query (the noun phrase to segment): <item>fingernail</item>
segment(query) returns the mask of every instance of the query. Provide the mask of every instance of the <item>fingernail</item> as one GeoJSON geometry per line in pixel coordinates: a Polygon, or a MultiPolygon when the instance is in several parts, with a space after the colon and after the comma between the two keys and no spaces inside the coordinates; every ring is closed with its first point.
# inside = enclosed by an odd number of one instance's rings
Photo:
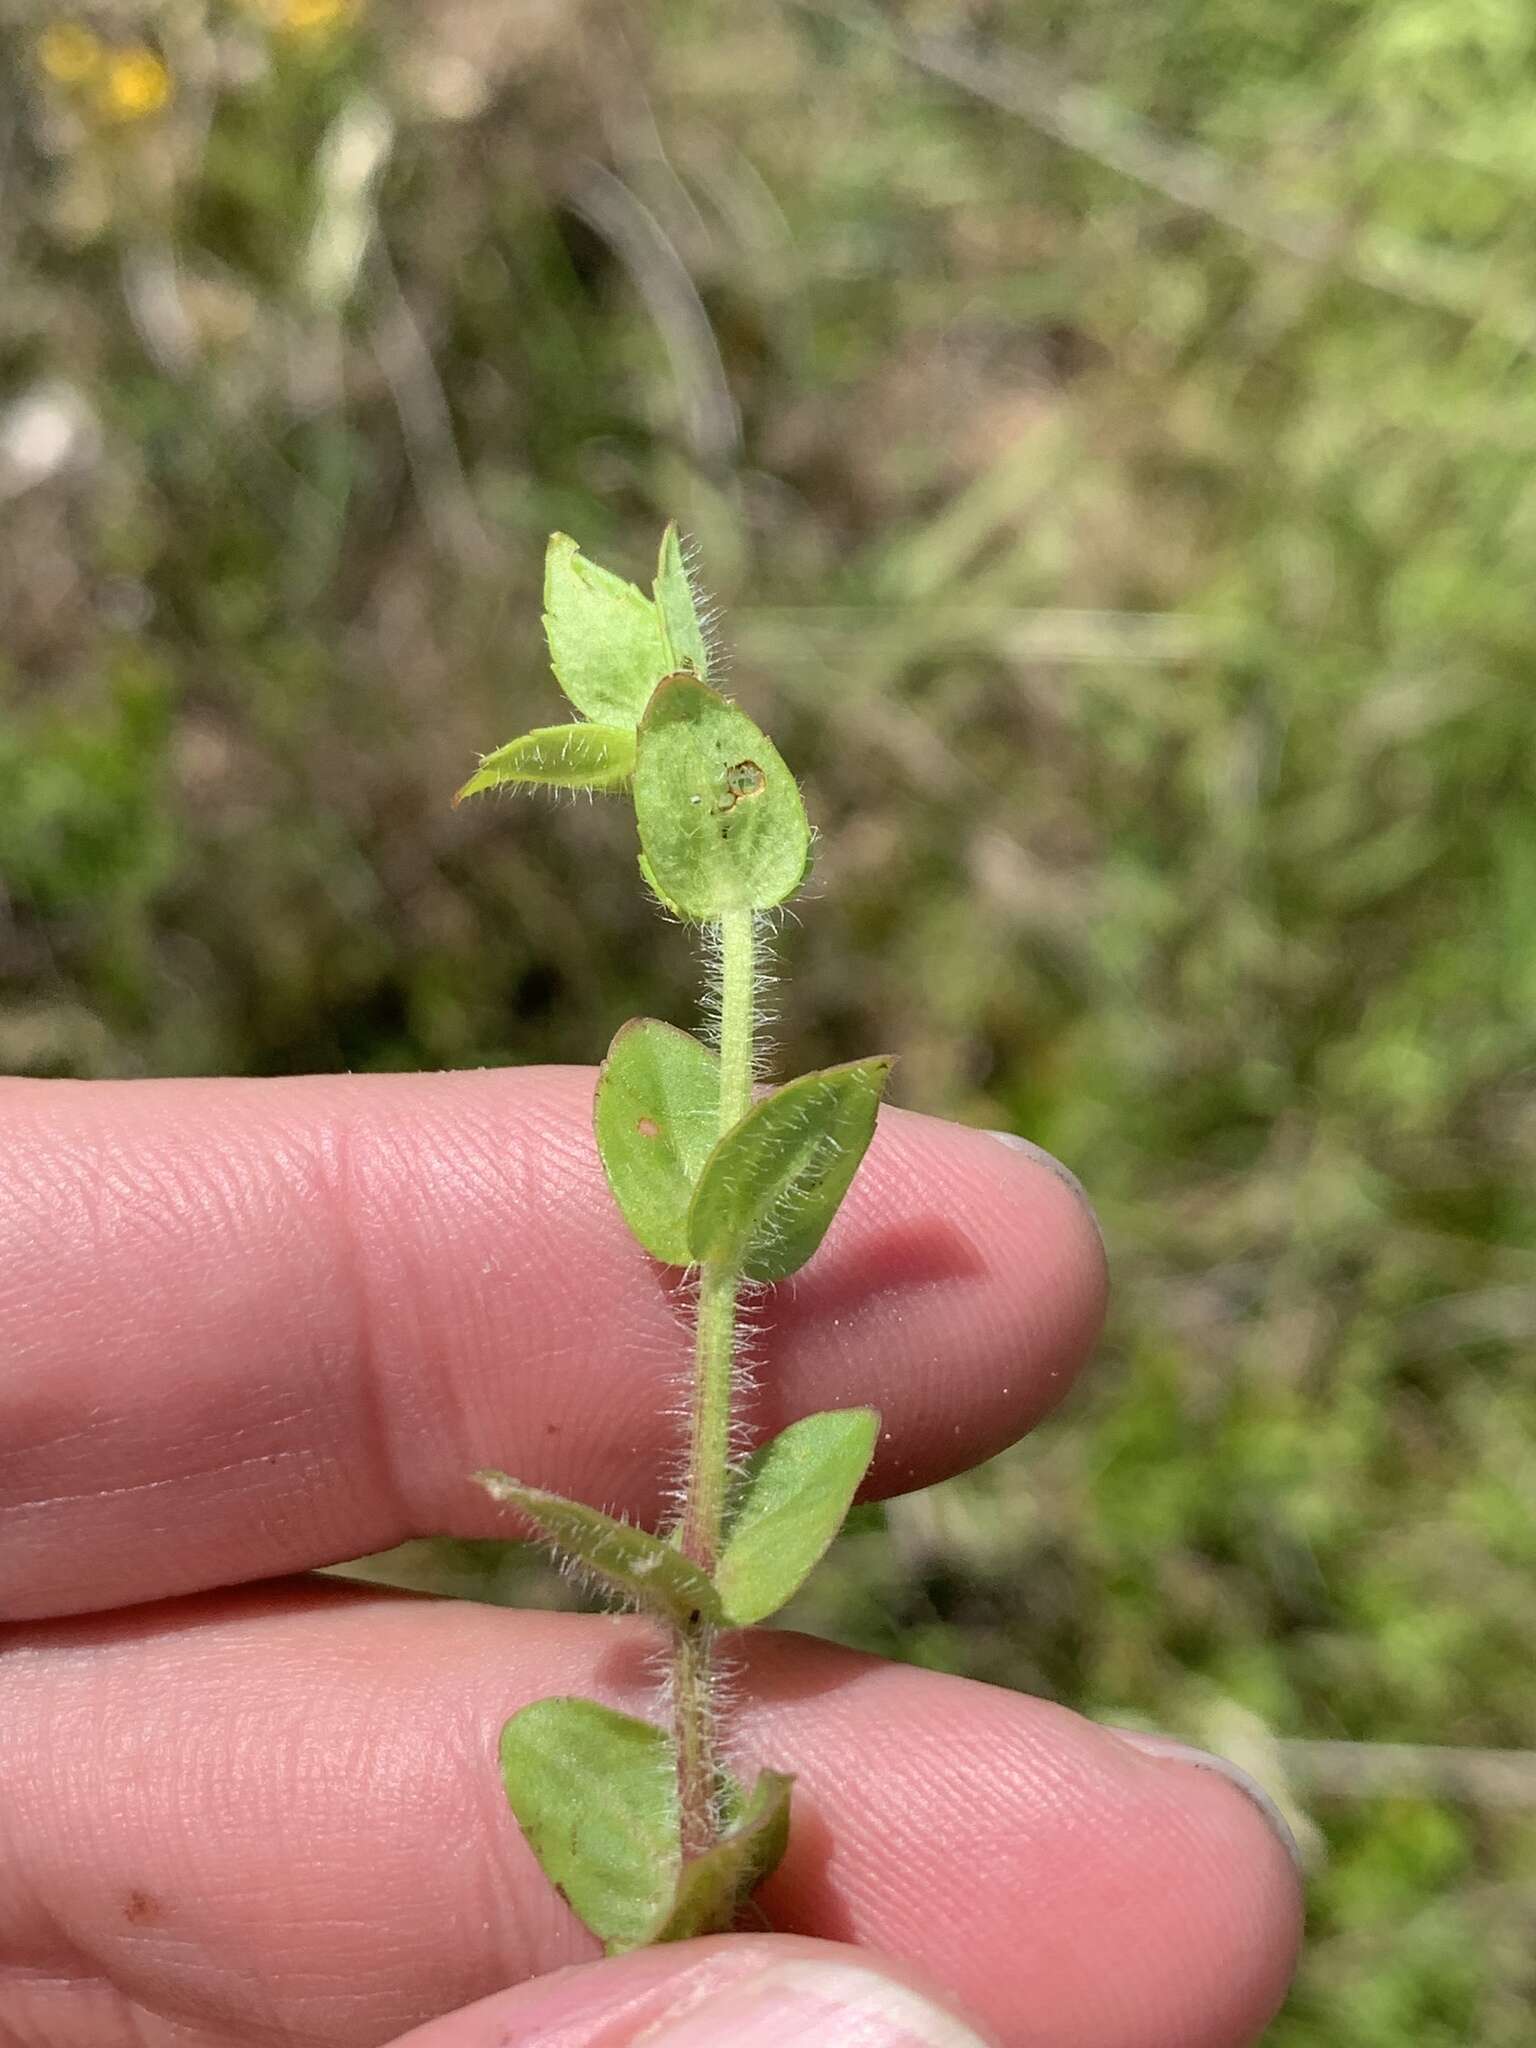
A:
{"type": "Polygon", "coordinates": [[[1097,1214],[1085,1188],[1076,1175],[1057,1158],[1042,1147],[1015,1133],[991,1129],[986,1134],[1012,1149],[1021,1152],[1043,1167],[1073,1192],[1093,1223],[1102,1243],[1103,1233],[1097,1214]]]}
{"type": "Polygon", "coordinates": [[[719,1987],[679,2016],[666,2020],[635,2038],[634,2048],[749,2048],[892,2048],[988,2048],[981,2035],[907,1986],[856,1963],[791,1960],[719,1987]]]}
{"type": "Polygon", "coordinates": [[[1201,1769],[1224,1779],[1247,1798],[1258,1811],[1287,1853],[1299,1875],[1305,1875],[1305,1865],[1298,1842],[1276,1801],[1253,1777],[1228,1759],[1200,1749],[1164,1735],[1116,1727],[1109,1730],[1132,1747],[1153,1757],[1201,1769]]]}

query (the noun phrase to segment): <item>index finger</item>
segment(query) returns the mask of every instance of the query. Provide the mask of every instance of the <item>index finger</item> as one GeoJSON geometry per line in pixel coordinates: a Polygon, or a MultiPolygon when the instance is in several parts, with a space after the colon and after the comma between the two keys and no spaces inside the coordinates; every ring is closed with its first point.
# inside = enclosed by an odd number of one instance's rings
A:
{"type": "MultiPolygon", "coordinates": [[[[669,1490],[688,1342],[682,1282],[633,1244],[611,1200],[590,1135],[591,1070],[565,1069],[282,1080],[0,1084],[0,1617],[72,1613],[310,1568],[428,1534],[506,1535],[508,1523],[466,1478],[483,1464],[643,1519],[657,1517],[669,1490]]],[[[1002,1449],[1061,1395],[1099,1329],[1103,1256],[1089,1212],[1050,1166],[974,1130],[886,1111],[865,1164],[820,1254],[755,1312],[751,1428],[762,1435],[813,1409],[872,1402],[884,1420],[869,1491],[889,1494],[929,1483],[1002,1449]]]]}

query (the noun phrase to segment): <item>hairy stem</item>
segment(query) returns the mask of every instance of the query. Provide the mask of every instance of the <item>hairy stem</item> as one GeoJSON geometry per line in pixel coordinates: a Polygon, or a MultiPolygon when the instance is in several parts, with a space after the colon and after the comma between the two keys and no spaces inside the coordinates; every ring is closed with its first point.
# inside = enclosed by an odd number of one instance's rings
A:
{"type": "Polygon", "coordinates": [[[700,1855],[712,1846],[718,1835],[711,1674],[711,1629],[697,1621],[674,1632],[672,1666],[681,1842],[684,1860],[700,1855]]]}
{"type": "Polygon", "coordinates": [[[730,1437],[732,1378],[738,1275],[720,1262],[708,1261],[701,1266],[696,1316],[695,1374],[690,1405],[690,1446],[685,1498],[682,1549],[703,1570],[712,1574],[717,1561],[724,1513],[730,1437]]]}
{"type": "MultiPolygon", "coordinates": [[[[708,1260],[700,1268],[694,1374],[689,1406],[690,1428],[681,1539],[684,1554],[710,1574],[718,1561],[728,1485],[737,1301],[741,1276],[732,1265],[708,1260]]],[[[708,1848],[716,1838],[716,1767],[713,1738],[712,1632],[700,1622],[677,1629],[674,1641],[673,1673],[683,1854],[690,1857],[708,1848]]],[[[720,1136],[731,1130],[751,1105],[755,1050],[756,963],[752,912],[727,912],[720,924],[720,1136]]]]}
{"type": "Polygon", "coordinates": [[[749,909],[727,912],[720,921],[720,1039],[721,1083],[719,1135],[727,1134],[751,1106],[755,1050],[756,966],[754,915],[749,909]]]}

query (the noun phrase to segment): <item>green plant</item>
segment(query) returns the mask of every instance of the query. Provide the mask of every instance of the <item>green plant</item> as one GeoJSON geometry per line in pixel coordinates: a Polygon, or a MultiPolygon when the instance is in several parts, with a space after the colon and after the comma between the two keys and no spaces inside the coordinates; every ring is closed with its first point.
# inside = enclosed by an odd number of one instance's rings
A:
{"type": "Polygon", "coordinates": [[[549,542],[544,619],[554,672],[582,722],[531,731],[486,757],[459,797],[507,784],[633,793],[644,881],[664,909],[705,934],[717,1047],[653,1018],[629,1021],[615,1037],[596,1086],[594,1133],[609,1183],[634,1236],[656,1260],[697,1275],[686,1453],[674,1524],[655,1533],[491,1471],[478,1481],[605,1590],[661,1621],[670,1635],[670,1730],[576,1697],[539,1700],[509,1719],[501,1736],[501,1762],[509,1803],[546,1873],[610,1952],[727,1928],[786,1847],[791,1779],[766,1769],[747,1792],[722,1763],[716,1643],[719,1630],[762,1622],[795,1593],[836,1535],[872,1456],[880,1418],[866,1407],[800,1419],[741,1464],[732,1453],[743,1294],[794,1274],[817,1250],[871,1139],[890,1061],[878,1057],[807,1074],[755,1098],[763,921],[801,887],[812,840],[797,785],[770,740],[709,682],[708,643],[674,527],[663,538],[653,597],[586,560],[564,535],[549,542]]]}

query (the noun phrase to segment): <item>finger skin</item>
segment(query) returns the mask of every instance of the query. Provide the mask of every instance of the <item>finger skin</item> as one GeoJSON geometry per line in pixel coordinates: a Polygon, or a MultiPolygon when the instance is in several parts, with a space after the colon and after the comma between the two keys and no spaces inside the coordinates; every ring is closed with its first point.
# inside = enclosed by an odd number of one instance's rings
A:
{"type": "MultiPolygon", "coordinates": [[[[9,1729],[0,1766],[0,2039],[68,2048],[246,2048],[272,2042],[366,2048],[529,1976],[593,1957],[595,1946],[540,1874],[503,1801],[494,1758],[502,1719],[530,1698],[572,1692],[654,1712],[654,1640],[644,1624],[613,1618],[533,1614],[288,1585],[10,1631],[4,1673],[9,1729]]],[[[1250,1802],[1217,1775],[1146,1755],[1058,1707],[766,1631],[742,1643],[730,1753],[742,1773],[765,1761],[799,1773],[790,1854],[760,1898],[774,1929],[858,1944],[902,1958],[1012,2048],[1229,2048],[1254,2040],[1279,2001],[1294,1958],[1298,1902],[1291,1863],[1250,1802]]]]}
{"type": "Polygon", "coordinates": [[[848,2048],[988,2048],[988,2040],[933,1987],[899,1961],[842,1945],[776,1935],[734,1935],[644,1950],[597,1964],[578,1965],[482,2000],[413,2031],[394,2048],[595,2048],[629,2048],[656,2039],[657,2028],[686,2016],[713,2048],[739,2048],[739,2033],[721,2006],[733,1997],[749,2005],[759,2040],[848,2048]],[[839,1988],[856,2004],[855,2016],[836,2012],[839,1988]],[[787,2019],[782,2006],[787,1992],[796,2002],[787,2019]],[[880,2007],[876,2033],[868,2007],[880,2007]],[[883,1986],[886,1998],[871,1998],[883,1986]]]}
{"type": "MultiPolygon", "coordinates": [[[[328,1077],[270,1082],[0,1083],[0,1620],[96,1609],[341,1561],[422,1534],[517,1534],[467,1476],[485,1464],[612,1509],[654,1518],[671,1481],[680,1379],[690,1356],[679,1276],[653,1263],[628,1236],[603,1177],[590,1132],[591,1070],[547,1069],[396,1077],[328,1077]]],[[[871,1491],[902,1492],[974,1463],[1015,1439],[1062,1394],[1097,1333],[1103,1306],[1103,1256],[1088,1212],[1048,1168],[978,1132],[889,1111],[823,1251],[754,1310],[759,1434],[817,1408],[873,1402],[885,1416],[871,1491]]]]}

